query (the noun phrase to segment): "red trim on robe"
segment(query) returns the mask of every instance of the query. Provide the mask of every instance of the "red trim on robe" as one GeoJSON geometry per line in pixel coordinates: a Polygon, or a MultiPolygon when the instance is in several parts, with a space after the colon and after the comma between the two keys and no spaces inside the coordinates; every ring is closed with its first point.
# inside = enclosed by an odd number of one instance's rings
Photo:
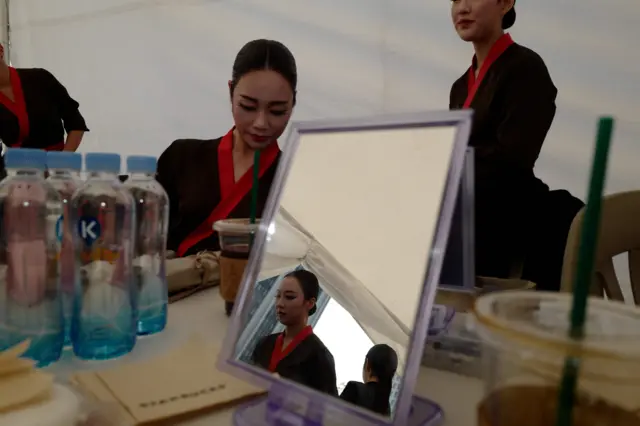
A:
{"type": "MultiPolygon", "coordinates": [[[[253,178],[253,166],[235,183],[232,152],[233,144],[233,128],[222,139],[218,147],[218,170],[220,183],[221,201],[212,211],[206,220],[200,224],[197,228],[182,241],[177,250],[177,256],[182,257],[191,248],[214,233],[213,224],[217,221],[226,219],[242,200],[251,190],[253,178]]],[[[276,140],[265,149],[260,157],[259,172],[259,179],[272,166],[280,151],[276,140]]]]}
{"type": "Polygon", "coordinates": [[[283,351],[284,333],[280,333],[277,338],[271,357],[269,367],[269,371],[273,373],[275,372],[280,361],[288,355],[300,344],[313,333],[312,327],[308,325],[301,332],[297,334],[288,346],[283,351]]]}
{"type": "Polygon", "coordinates": [[[15,115],[18,121],[19,129],[19,133],[17,141],[13,144],[8,146],[12,148],[19,148],[27,137],[28,138],[30,129],[28,113],[27,112],[23,89],[19,75],[16,69],[12,67],[9,67],[10,79],[14,100],[9,99],[6,95],[0,93],[0,104],[4,105],[11,113],[15,115]]]}
{"type": "Polygon", "coordinates": [[[473,66],[470,67],[468,74],[468,94],[463,107],[465,109],[469,108],[482,82],[488,71],[493,64],[514,42],[509,33],[506,33],[498,39],[492,47],[485,61],[479,71],[476,79],[476,77],[473,66]]]}

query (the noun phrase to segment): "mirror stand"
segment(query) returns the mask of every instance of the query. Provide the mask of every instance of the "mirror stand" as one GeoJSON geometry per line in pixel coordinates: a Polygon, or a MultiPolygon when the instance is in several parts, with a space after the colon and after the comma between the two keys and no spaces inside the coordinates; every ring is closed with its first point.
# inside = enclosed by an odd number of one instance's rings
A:
{"type": "MultiPolygon", "coordinates": [[[[277,383],[272,386],[267,397],[240,406],[234,413],[234,426],[329,426],[333,424],[348,424],[352,426],[378,426],[389,425],[389,420],[374,420],[362,417],[355,411],[308,397],[300,393],[294,388],[288,386],[284,383],[277,383]]],[[[440,424],[443,418],[443,410],[438,404],[422,397],[414,395],[409,418],[407,426],[436,426],[440,424]]]]}

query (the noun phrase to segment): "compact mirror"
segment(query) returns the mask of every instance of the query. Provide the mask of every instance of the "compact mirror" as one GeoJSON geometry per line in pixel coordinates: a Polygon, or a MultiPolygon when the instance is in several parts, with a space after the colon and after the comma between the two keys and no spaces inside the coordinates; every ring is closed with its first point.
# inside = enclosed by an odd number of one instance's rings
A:
{"type": "Polygon", "coordinates": [[[352,412],[397,424],[406,424],[429,320],[416,321],[416,317],[429,319],[460,181],[470,125],[471,112],[459,111],[341,123],[304,123],[294,125],[256,238],[227,340],[226,354],[231,363],[263,385],[281,383],[317,401],[326,401],[352,412]]]}

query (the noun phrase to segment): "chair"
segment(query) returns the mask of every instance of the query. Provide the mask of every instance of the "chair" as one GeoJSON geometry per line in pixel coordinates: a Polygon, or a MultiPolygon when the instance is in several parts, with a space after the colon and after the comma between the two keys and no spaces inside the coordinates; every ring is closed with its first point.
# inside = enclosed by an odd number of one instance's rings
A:
{"type": "MultiPolygon", "coordinates": [[[[631,287],[635,304],[640,306],[640,190],[609,195],[603,198],[602,205],[600,228],[598,238],[593,279],[591,283],[590,294],[602,296],[604,293],[610,299],[623,301],[624,297],[613,264],[613,257],[628,252],[631,287]]],[[[565,251],[561,287],[561,291],[572,292],[576,271],[580,241],[580,235],[584,218],[584,207],[573,220],[570,230],[565,251]]]]}
{"type": "Polygon", "coordinates": [[[535,290],[535,284],[529,281],[512,278],[501,279],[501,278],[484,277],[476,276],[475,291],[472,292],[443,289],[439,289],[436,295],[435,302],[437,304],[448,306],[453,308],[458,312],[467,312],[472,310],[476,299],[483,294],[499,291],[535,290]]]}

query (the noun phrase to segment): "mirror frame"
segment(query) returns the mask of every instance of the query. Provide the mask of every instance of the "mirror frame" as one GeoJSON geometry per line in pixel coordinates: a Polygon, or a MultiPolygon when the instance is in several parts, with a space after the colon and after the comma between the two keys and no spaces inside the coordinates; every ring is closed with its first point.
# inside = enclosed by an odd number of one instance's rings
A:
{"type": "Polygon", "coordinates": [[[268,391],[275,386],[285,387],[294,390],[300,396],[324,405],[334,407],[351,416],[368,420],[375,424],[407,425],[410,414],[413,394],[418,378],[424,345],[427,337],[430,315],[434,302],[457,194],[460,184],[466,151],[472,123],[473,111],[468,110],[442,111],[360,118],[362,119],[303,121],[293,123],[271,189],[237,297],[234,309],[217,363],[219,369],[268,391]],[[395,129],[440,127],[456,127],[456,134],[440,207],[440,213],[431,247],[421,293],[408,349],[403,377],[393,417],[385,417],[288,380],[276,377],[267,371],[235,359],[236,352],[235,347],[245,325],[251,304],[251,288],[258,278],[264,257],[269,226],[274,221],[279,210],[282,194],[302,136],[306,134],[352,131],[390,130],[395,129]]]}

